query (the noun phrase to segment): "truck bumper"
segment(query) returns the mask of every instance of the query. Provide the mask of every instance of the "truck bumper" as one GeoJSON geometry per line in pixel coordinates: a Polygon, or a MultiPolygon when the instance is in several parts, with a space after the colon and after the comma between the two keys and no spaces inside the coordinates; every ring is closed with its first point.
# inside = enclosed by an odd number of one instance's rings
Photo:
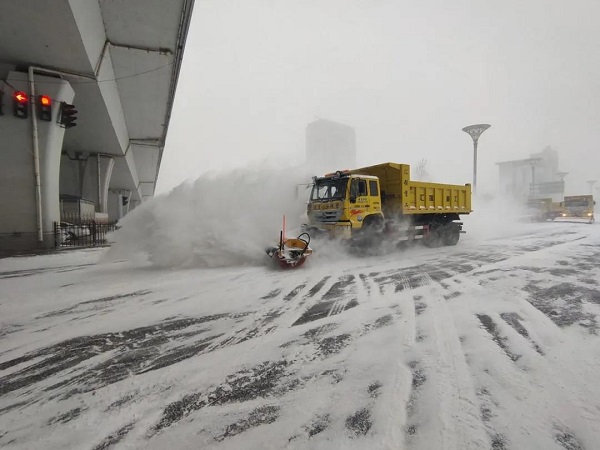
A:
{"type": "Polygon", "coordinates": [[[320,236],[326,236],[330,238],[341,239],[347,239],[351,238],[351,227],[350,223],[320,223],[316,224],[302,224],[302,231],[308,233],[312,236],[316,238],[320,236]]]}

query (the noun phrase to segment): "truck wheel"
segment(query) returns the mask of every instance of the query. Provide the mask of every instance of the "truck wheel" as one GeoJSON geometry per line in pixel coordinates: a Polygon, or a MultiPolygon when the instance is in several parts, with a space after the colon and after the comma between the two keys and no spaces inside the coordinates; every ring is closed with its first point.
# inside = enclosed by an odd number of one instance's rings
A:
{"type": "Polygon", "coordinates": [[[436,248],[442,246],[443,240],[442,232],[443,227],[431,225],[428,233],[424,236],[423,240],[423,244],[428,247],[432,248],[436,248]]]}
{"type": "Polygon", "coordinates": [[[374,238],[381,234],[383,230],[383,221],[380,217],[376,216],[374,217],[368,217],[365,221],[362,226],[361,233],[372,238],[374,238]]]}
{"type": "Polygon", "coordinates": [[[369,217],[363,224],[362,228],[360,232],[360,239],[365,246],[371,247],[375,247],[380,243],[381,239],[381,235],[383,228],[383,220],[379,217],[369,217]]]}
{"type": "Polygon", "coordinates": [[[444,245],[449,246],[455,246],[459,242],[460,236],[460,230],[458,226],[454,224],[448,224],[442,228],[442,237],[444,245]]]}
{"type": "Polygon", "coordinates": [[[383,232],[383,219],[379,216],[369,216],[365,221],[363,225],[363,230],[368,233],[375,234],[383,232]]]}

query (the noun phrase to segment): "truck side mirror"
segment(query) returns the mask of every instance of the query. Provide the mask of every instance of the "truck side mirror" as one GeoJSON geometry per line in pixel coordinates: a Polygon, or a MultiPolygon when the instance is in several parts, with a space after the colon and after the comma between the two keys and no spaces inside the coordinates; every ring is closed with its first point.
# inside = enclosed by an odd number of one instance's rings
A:
{"type": "Polygon", "coordinates": [[[350,195],[350,201],[351,203],[355,203],[356,201],[356,196],[354,195],[350,195]]]}

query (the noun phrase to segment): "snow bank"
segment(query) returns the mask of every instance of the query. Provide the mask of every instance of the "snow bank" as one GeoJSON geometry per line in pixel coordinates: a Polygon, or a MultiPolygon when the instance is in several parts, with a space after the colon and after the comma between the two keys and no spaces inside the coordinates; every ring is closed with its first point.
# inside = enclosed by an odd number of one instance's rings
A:
{"type": "Polygon", "coordinates": [[[299,233],[299,228],[305,217],[306,202],[308,195],[305,185],[310,179],[301,169],[260,167],[202,176],[192,183],[183,183],[167,194],[158,196],[140,206],[121,220],[119,229],[113,236],[113,245],[105,257],[112,260],[127,258],[142,254],[154,265],[161,267],[218,267],[261,263],[265,256],[264,249],[277,242],[282,225],[282,216],[286,214],[288,235],[299,233]]]}

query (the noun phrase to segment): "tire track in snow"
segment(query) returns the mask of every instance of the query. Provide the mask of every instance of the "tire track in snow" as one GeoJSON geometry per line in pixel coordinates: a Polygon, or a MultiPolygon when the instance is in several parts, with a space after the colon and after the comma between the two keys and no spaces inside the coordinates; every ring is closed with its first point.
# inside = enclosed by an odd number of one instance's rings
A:
{"type": "Polygon", "coordinates": [[[313,298],[317,293],[323,289],[323,288],[328,282],[331,278],[333,277],[329,275],[322,278],[321,280],[311,287],[308,293],[304,295],[301,301],[297,306],[298,309],[303,306],[305,302],[313,298]]]}
{"type": "MultiPolygon", "coordinates": [[[[504,380],[505,373],[522,372],[526,369],[521,359],[522,345],[515,346],[516,341],[525,338],[527,347],[531,353],[536,350],[538,359],[544,354],[531,337],[521,322],[522,318],[516,313],[502,313],[504,322],[499,314],[494,314],[491,310],[489,288],[483,287],[480,281],[481,272],[478,270],[473,273],[463,274],[452,280],[447,290],[452,290],[459,286],[460,297],[446,297],[448,305],[467,301],[471,310],[487,312],[470,316],[462,314],[455,315],[456,326],[464,333],[460,341],[475,387],[480,416],[491,443],[492,450],[504,450],[512,448],[512,443],[522,442],[516,434],[511,433],[506,424],[514,417],[506,417],[510,407],[504,400],[508,394],[498,387],[497,383],[503,386],[507,384],[504,380]],[[502,350],[502,357],[495,357],[498,349],[502,350]],[[494,367],[490,367],[491,360],[495,362],[494,367]],[[510,331],[516,335],[511,335],[510,331]]],[[[522,301],[516,301],[513,306],[517,309],[522,301]]],[[[511,268],[502,269],[510,274],[511,268]]]]}
{"type": "MultiPolygon", "coordinates": [[[[389,307],[397,318],[394,323],[397,346],[397,354],[390,355],[396,365],[393,375],[388,382],[390,386],[390,393],[379,400],[378,407],[385,412],[385,422],[383,426],[385,433],[381,448],[403,448],[406,441],[406,431],[413,423],[412,413],[409,409],[415,395],[413,386],[414,371],[408,367],[402,355],[410,354],[417,340],[415,310],[413,302],[408,299],[409,291],[405,291],[395,294],[389,294],[395,300],[389,307]]],[[[381,295],[382,290],[374,289],[378,296],[381,295]]]]}
{"type": "Polygon", "coordinates": [[[406,429],[406,442],[409,448],[430,448],[454,450],[477,449],[488,447],[488,439],[477,408],[477,400],[472,378],[453,320],[451,312],[446,303],[438,283],[434,282],[429,274],[421,274],[420,287],[414,291],[416,296],[414,301],[416,329],[425,335],[415,346],[419,350],[420,360],[411,361],[410,365],[413,373],[413,390],[415,394],[411,396],[411,403],[407,407],[407,412],[414,415],[414,422],[406,429]],[[422,297],[417,296],[422,292],[422,297]]]}
{"type": "MultiPolygon", "coordinates": [[[[314,413],[329,416],[331,420],[327,427],[341,429],[349,439],[360,439],[370,433],[371,426],[386,429],[386,441],[390,442],[389,448],[397,448],[402,442],[401,429],[398,424],[404,422],[405,416],[402,399],[408,397],[406,375],[405,365],[398,359],[396,370],[387,371],[384,378],[367,363],[359,372],[373,371],[372,384],[378,387],[369,390],[370,400],[362,398],[358,395],[353,401],[353,406],[349,408],[347,394],[341,396],[335,392],[348,392],[349,387],[342,382],[345,376],[355,370],[352,364],[347,366],[347,358],[357,358],[353,355],[359,347],[351,343],[359,341],[364,337],[385,327],[388,338],[392,336],[400,357],[404,349],[404,345],[414,343],[414,327],[408,327],[403,323],[404,311],[399,305],[386,299],[379,304],[372,297],[379,298],[377,287],[367,276],[361,277],[361,273],[353,273],[340,276],[325,292],[320,301],[338,298],[328,309],[330,318],[349,304],[348,299],[352,297],[344,294],[353,294],[367,307],[363,309],[369,318],[354,314],[350,320],[352,324],[350,330],[344,318],[333,321],[322,320],[323,324],[304,332],[301,339],[294,341],[294,347],[286,345],[285,349],[291,351],[285,357],[303,368],[304,373],[311,367],[320,367],[327,368],[319,377],[331,374],[335,377],[331,398],[332,404],[325,410],[314,413]],[[371,394],[379,389],[384,389],[393,394],[382,396],[375,401],[371,394]],[[327,358],[340,352],[346,352],[342,357],[327,363],[327,358]],[[338,328],[345,328],[345,332],[333,333],[338,328]],[[339,296],[341,287],[344,293],[339,296]],[[339,414],[340,409],[344,411],[343,415],[339,414]]],[[[295,443],[300,436],[295,435],[291,437],[295,443]]],[[[379,361],[375,364],[387,365],[383,362],[379,361]]],[[[309,432],[309,439],[313,438],[309,432]]]]}
{"type": "Polygon", "coordinates": [[[357,306],[358,302],[356,296],[355,276],[351,274],[341,275],[330,286],[316,303],[312,304],[291,326],[301,325],[310,322],[339,314],[345,310],[357,306]]]}
{"type": "Polygon", "coordinates": [[[511,360],[511,361],[516,362],[520,359],[522,355],[518,354],[511,350],[510,346],[507,342],[508,339],[501,333],[497,325],[489,315],[485,314],[478,314],[476,315],[484,329],[487,331],[491,338],[504,352],[511,360]]]}
{"type": "Polygon", "coordinates": [[[284,296],[283,301],[288,302],[292,300],[297,297],[300,292],[307,286],[308,282],[309,281],[306,281],[292,289],[289,293],[284,296]]]}
{"type": "MultiPolygon", "coordinates": [[[[430,260],[417,265],[374,273],[370,274],[378,285],[382,294],[387,286],[393,285],[396,292],[413,289],[419,285],[422,273],[427,273],[431,279],[437,282],[447,281],[462,275],[468,275],[472,273],[480,273],[490,266],[494,267],[501,263],[526,255],[560,245],[567,244],[582,238],[580,237],[571,238],[569,239],[549,241],[542,239],[534,244],[517,249],[510,247],[494,245],[486,245],[483,250],[462,251],[448,255],[441,260],[430,260]]],[[[448,295],[456,295],[454,292],[448,295]]]]}
{"type": "MultiPolygon", "coordinates": [[[[553,352],[551,348],[542,349],[540,336],[545,336],[544,340],[569,348],[569,336],[577,339],[577,335],[565,335],[561,329],[554,326],[547,316],[530,305],[523,292],[517,290],[500,304],[489,293],[489,289],[481,286],[469,274],[459,279],[465,289],[464,294],[472,304],[470,309],[487,312],[463,318],[456,324],[467,334],[462,346],[476,383],[481,416],[492,442],[493,449],[526,448],[570,449],[585,448],[579,431],[584,427],[595,428],[597,434],[600,430],[598,424],[599,412],[588,406],[599,401],[598,394],[594,389],[581,389],[589,384],[581,374],[582,370],[590,372],[589,365],[574,364],[563,357],[576,354],[568,350],[553,352]],[[513,311],[506,311],[507,306],[514,307],[513,311]],[[482,316],[488,316],[482,322],[482,316]]],[[[507,265],[504,270],[510,274],[515,269],[507,265]]],[[[596,376],[588,373],[587,379],[592,379],[596,376]]]]}
{"type": "Polygon", "coordinates": [[[310,288],[310,290],[303,296],[299,296],[309,283],[307,280],[297,285],[290,291],[285,294],[283,288],[277,288],[260,297],[260,300],[264,300],[263,307],[251,314],[247,315],[248,319],[243,321],[241,326],[237,327],[229,333],[222,339],[216,342],[208,348],[207,352],[234,345],[256,338],[261,338],[268,334],[273,333],[277,328],[289,326],[286,318],[302,305],[306,299],[313,297],[325,284],[330,277],[325,277],[310,288]]]}
{"type": "Polygon", "coordinates": [[[223,338],[210,345],[205,352],[209,352],[229,346],[234,345],[272,333],[282,325],[281,317],[289,311],[293,309],[294,304],[293,300],[297,295],[306,286],[306,282],[297,286],[287,294],[282,295],[283,290],[279,288],[274,289],[258,299],[263,301],[263,306],[250,314],[246,314],[242,321],[240,326],[236,327],[223,338]]]}
{"type": "MultiPolygon", "coordinates": [[[[498,411],[502,411],[504,407],[498,400],[485,377],[490,373],[488,367],[483,367],[483,374],[479,367],[473,363],[473,357],[469,352],[468,345],[474,340],[472,337],[474,332],[483,332],[488,334],[480,334],[476,340],[480,343],[482,339],[498,348],[498,344],[492,340],[493,336],[485,328],[479,317],[475,314],[466,316],[458,310],[452,315],[456,327],[462,331],[459,340],[462,352],[471,377],[476,397],[476,406],[479,411],[479,417],[489,440],[488,448],[492,450],[507,450],[511,448],[511,441],[506,437],[505,422],[500,419],[498,411]]],[[[486,299],[485,294],[486,290],[472,273],[464,274],[440,284],[446,291],[456,292],[460,295],[442,295],[451,309],[455,302],[462,303],[464,296],[468,299],[474,298],[481,299],[486,299]]],[[[482,310],[486,311],[490,308],[484,306],[482,310]]],[[[484,353],[489,355],[494,352],[488,351],[484,353]]],[[[482,344],[475,344],[479,347],[482,344]]]]}
{"type": "MultiPolygon", "coordinates": [[[[478,327],[487,339],[472,335],[464,342],[465,350],[476,383],[481,417],[486,427],[494,449],[523,448],[541,448],[558,450],[560,445],[566,449],[584,448],[574,430],[576,424],[581,428],[581,419],[597,428],[598,411],[586,410],[586,401],[576,394],[570,386],[570,381],[561,381],[560,368],[550,366],[552,362],[535,351],[528,342],[521,347],[522,354],[517,363],[502,353],[501,357],[497,351],[497,343],[490,339],[487,331],[474,315],[470,322],[470,327],[478,327]],[[576,446],[568,447],[572,441],[576,446]]],[[[501,321],[496,320],[499,333],[512,343],[517,338],[524,339],[519,333],[507,324],[501,327],[501,321]]],[[[563,362],[556,362],[557,366],[563,362]]]]}
{"type": "Polygon", "coordinates": [[[363,305],[368,304],[381,299],[381,294],[379,293],[378,286],[374,284],[370,276],[362,272],[357,272],[353,274],[355,281],[355,290],[356,298],[358,303],[363,305]]]}
{"type": "Polygon", "coordinates": [[[544,357],[544,353],[540,346],[533,340],[526,328],[522,323],[523,319],[518,313],[514,312],[509,312],[505,313],[501,313],[500,315],[503,320],[528,341],[529,341],[538,354],[544,357]]]}

